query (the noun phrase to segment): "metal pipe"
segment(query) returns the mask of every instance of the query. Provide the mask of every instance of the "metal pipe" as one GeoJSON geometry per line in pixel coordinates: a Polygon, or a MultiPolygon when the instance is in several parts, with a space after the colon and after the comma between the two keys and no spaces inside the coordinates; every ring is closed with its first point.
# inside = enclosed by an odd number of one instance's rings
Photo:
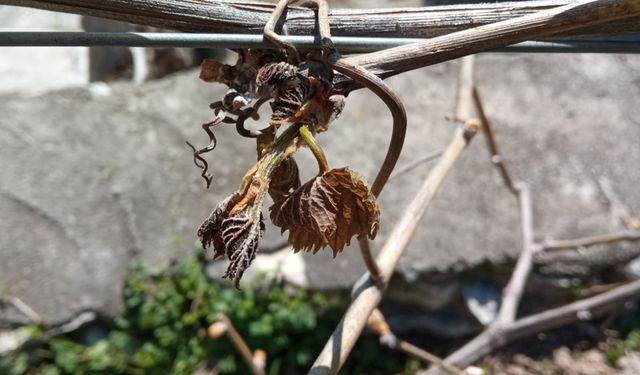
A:
{"type": "MultiPolygon", "coordinates": [[[[22,32],[0,32],[0,47],[82,47],[105,46],[150,47],[218,48],[277,48],[260,34],[180,33],[93,32],[22,32]]],[[[626,36],[567,40],[528,41],[492,51],[490,52],[579,53],[624,53],[635,54],[640,53],[640,33],[626,36]]],[[[337,36],[332,38],[337,48],[343,53],[359,53],[370,52],[412,43],[424,41],[418,38],[362,37],[337,36]]],[[[286,40],[291,42],[300,49],[315,49],[320,47],[319,36],[283,36],[286,40]]]]}

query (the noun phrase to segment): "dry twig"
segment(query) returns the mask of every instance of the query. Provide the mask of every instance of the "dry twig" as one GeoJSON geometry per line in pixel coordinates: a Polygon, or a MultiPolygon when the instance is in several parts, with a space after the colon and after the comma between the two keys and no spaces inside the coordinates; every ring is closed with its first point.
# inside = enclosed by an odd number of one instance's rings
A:
{"type": "Polygon", "coordinates": [[[470,55],[462,58],[461,61],[456,97],[455,120],[459,122],[463,123],[471,118],[473,103],[472,96],[472,92],[474,85],[474,75],[475,55],[470,55]]]}
{"type": "Polygon", "coordinates": [[[511,192],[517,195],[518,192],[509,173],[500,153],[491,124],[484,109],[477,87],[474,85],[471,91],[472,99],[481,122],[483,131],[491,156],[491,161],[493,164],[499,171],[505,185],[511,192]]]}
{"type": "Polygon", "coordinates": [[[230,319],[225,314],[221,313],[218,316],[218,322],[215,323],[208,328],[208,334],[210,338],[216,339],[226,333],[232,343],[243,359],[245,363],[250,369],[253,375],[265,375],[264,366],[259,365],[264,353],[257,350],[255,359],[253,354],[243,338],[235,328],[230,319]]]}
{"type": "Polygon", "coordinates": [[[38,324],[42,324],[44,321],[40,315],[33,309],[27,304],[19,298],[12,295],[8,295],[10,296],[0,297],[0,302],[4,301],[12,306],[21,313],[33,323],[38,324]]]}
{"type": "Polygon", "coordinates": [[[446,364],[437,356],[399,338],[392,332],[381,311],[376,308],[373,311],[368,320],[367,325],[371,330],[379,336],[379,340],[381,344],[391,349],[399,350],[426,362],[441,367],[451,374],[459,374],[463,371],[452,366],[446,364]]]}
{"type": "MultiPolygon", "coordinates": [[[[533,230],[532,203],[529,190],[526,184],[522,183],[517,183],[514,188],[517,192],[520,204],[522,236],[522,251],[519,257],[512,275],[507,285],[504,289],[502,303],[497,318],[492,324],[493,327],[499,327],[507,325],[515,320],[518,305],[520,301],[529,274],[532,266],[533,253],[537,250],[533,240],[533,230]]],[[[489,329],[494,329],[490,326],[489,329]]]]}
{"type": "Polygon", "coordinates": [[[622,231],[600,235],[579,238],[568,240],[547,240],[537,245],[543,250],[547,251],[551,251],[583,248],[595,245],[623,241],[636,241],[640,240],[640,231],[634,230],[622,230],[622,231]]]}
{"type": "Polygon", "coordinates": [[[438,151],[432,152],[411,161],[394,169],[393,173],[389,177],[389,181],[397,178],[409,172],[418,166],[422,164],[427,163],[433,161],[437,159],[442,155],[443,151],[438,151]]]}

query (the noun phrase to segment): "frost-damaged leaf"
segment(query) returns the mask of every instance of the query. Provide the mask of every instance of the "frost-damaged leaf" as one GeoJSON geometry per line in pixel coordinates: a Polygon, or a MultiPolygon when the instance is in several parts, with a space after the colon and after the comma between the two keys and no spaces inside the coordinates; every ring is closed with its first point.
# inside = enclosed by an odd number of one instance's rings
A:
{"type": "Polygon", "coordinates": [[[201,64],[201,70],[199,78],[207,82],[228,83],[228,79],[225,77],[228,73],[228,71],[231,67],[216,60],[212,59],[204,59],[201,64]]]}
{"type": "Polygon", "coordinates": [[[297,164],[293,157],[290,157],[280,164],[273,172],[271,176],[271,183],[270,181],[268,192],[275,203],[282,200],[292,192],[299,188],[301,184],[299,176],[299,172],[297,164]]]}
{"type": "Polygon", "coordinates": [[[222,237],[230,263],[223,277],[232,279],[234,287],[239,288],[239,282],[244,272],[255,258],[258,250],[259,238],[265,230],[264,220],[261,213],[258,213],[258,219],[254,218],[251,213],[252,207],[248,206],[245,210],[224,220],[222,224],[223,228],[222,237]]]}
{"type": "Polygon", "coordinates": [[[246,99],[253,98],[256,88],[256,75],[260,67],[273,61],[281,58],[280,53],[269,52],[261,50],[241,50],[238,54],[238,58],[234,65],[230,65],[222,63],[213,59],[204,59],[201,65],[200,78],[207,82],[215,82],[227,85],[231,89],[235,90],[246,99]]]}
{"type": "Polygon", "coordinates": [[[202,244],[205,249],[213,245],[214,251],[214,260],[225,254],[225,247],[222,238],[222,222],[227,218],[232,207],[241,199],[241,195],[237,192],[236,192],[225,199],[217,205],[210,215],[200,226],[197,232],[197,234],[202,244]]]}
{"type": "MultiPolygon", "coordinates": [[[[242,200],[242,194],[236,192],[218,205],[207,219],[203,222],[198,231],[198,236],[204,248],[214,245],[214,259],[226,254],[231,262],[222,278],[232,278],[234,287],[239,288],[239,282],[244,272],[254,259],[258,249],[259,239],[265,228],[262,215],[259,211],[259,207],[252,205],[246,205],[238,212],[234,212],[233,208],[242,200]]],[[[254,200],[254,204],[260,204],[254,200]]]]}
{"type": "Polygon", "coordinates": [[[366,236],[373,240],[379,227],[379,208],[376,200],[366,183],[359,175],[347,168],[330,170],[316,177],[303,185],[285,199],[275,203],[271,208],[271,220],[284,231],[289,230],[289,242],[296,251],[301,250],[316,252],[327,245],[331,247],[335,256],[348,244],[354,235],[366,236]]]}
{"type": "Polygon", "coordinates": [[[278,95],[271,104],[272,111],[271,124],[277,127],[283,124],[296,121],[295,116],[308,98],[308,86],[302,85],[284,87],[278,91],[278,95]]]}

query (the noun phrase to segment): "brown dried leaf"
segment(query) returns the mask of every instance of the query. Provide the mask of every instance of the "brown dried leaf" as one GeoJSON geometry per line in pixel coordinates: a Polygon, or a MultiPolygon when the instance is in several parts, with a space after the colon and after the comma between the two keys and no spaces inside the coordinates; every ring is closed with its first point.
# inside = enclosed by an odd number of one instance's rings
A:
{"type": "Polygon", "coordinates": [[[298,85],[294,86],[290,86],[280,89],[276,98],[271,104],[272,112],[271,120],[270,124],[276,126],[296,121],[295,117],[308,98],[308,86],[304,85],[298,85]]]}
{"type": "Polygon", "coordinates": [[[296,66],[283,62],[278,62],[276,63],[272,63],[266,64],[259,69],[256,75],[256,79],[255,81],[258,86],[271,85],[278,86],[282,84],[293,83],[297,80],[304,79],[306,78],[300,74],[300,70],[296,66]]]}
{"type": "Polygon", "coordinates": [[[271,208],[271,220],[284,231],[289,230],[289,242],[295,249],[316,252],[327,245],[331,247],[335,256],[348,244],[354,235],[366,236],[373,240],[379,227],[379,208],[376,200],[366,183],[359,175],[347,168],[330,170],[316,177],[303,185],[285,199],[275,203],[271,208]]]}
{"type": "Polygon", "coordinates": [[[214,251],[214,260],[225,254],[225,247],[222,238],[222,222],[227,218],[232,207],[242,198],[240,194],[236,192],[218,204],[207,219],[201,224],[197,232],[197,234],[202,244],[205,249],[213,245],[214,251]]]}
{"type": "Polygon", "coordinates": [[[223,221],[222,225],[223,229],[222,234],[222,238],[230,263],[223,277],[232,279],[234,287],[239,288],[239,282],[244,272],[255,258],[259,247],[259,238],[265,230],[264,220],[262,216],[259,212],[259,218],[253,218],[250,212],[252,207],[248,207],[247,209],[239,214],[231,216],[223,221]]]}
{"type": "Polygon", "coordinates": [[[280,201],[287,197],[291,192],[297,190],[301,185],[299,174],[299,170],[296,162],[292,156],[283,162],[272,172],[268,192],[274,202],[280,201]]]}
{"type": "Polygon", "coordinates": [[[201,64],[201,70],[199,78],[207,82],[228,83],[228,81],[225,77],[225,70],[230,67],[216,60],[212,59],[204,59],[201,64]]]}
{"type": "Polygon", "coordinates": [[[232,213],[232,208],[242,201],[243,195],[237,192],[220,203],[198,229],[198,236],[204,248],[214,245],[214,259],[226,254],[231,261],[223,277],[232,279],[234,287],[239,288],[239,282],[244,272],[254,259],[258,251],[259,239],[265,228],[262,214],[252,205],[248,205],[240,212],[232,213]]]}

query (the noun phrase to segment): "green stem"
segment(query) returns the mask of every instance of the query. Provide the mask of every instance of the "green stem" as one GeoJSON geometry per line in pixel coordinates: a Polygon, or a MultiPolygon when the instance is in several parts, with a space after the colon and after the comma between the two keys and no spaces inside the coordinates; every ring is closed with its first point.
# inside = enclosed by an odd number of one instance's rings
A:
{"type": "Polygon", "coordinates": [[[324,153],[322,149],[313,136],[307,125],[302,125],[299,130],[299,133],[301,137],[309,147],[316,159],[318,163],[321,174],[330,169],[328,162],[324,153]]]}

